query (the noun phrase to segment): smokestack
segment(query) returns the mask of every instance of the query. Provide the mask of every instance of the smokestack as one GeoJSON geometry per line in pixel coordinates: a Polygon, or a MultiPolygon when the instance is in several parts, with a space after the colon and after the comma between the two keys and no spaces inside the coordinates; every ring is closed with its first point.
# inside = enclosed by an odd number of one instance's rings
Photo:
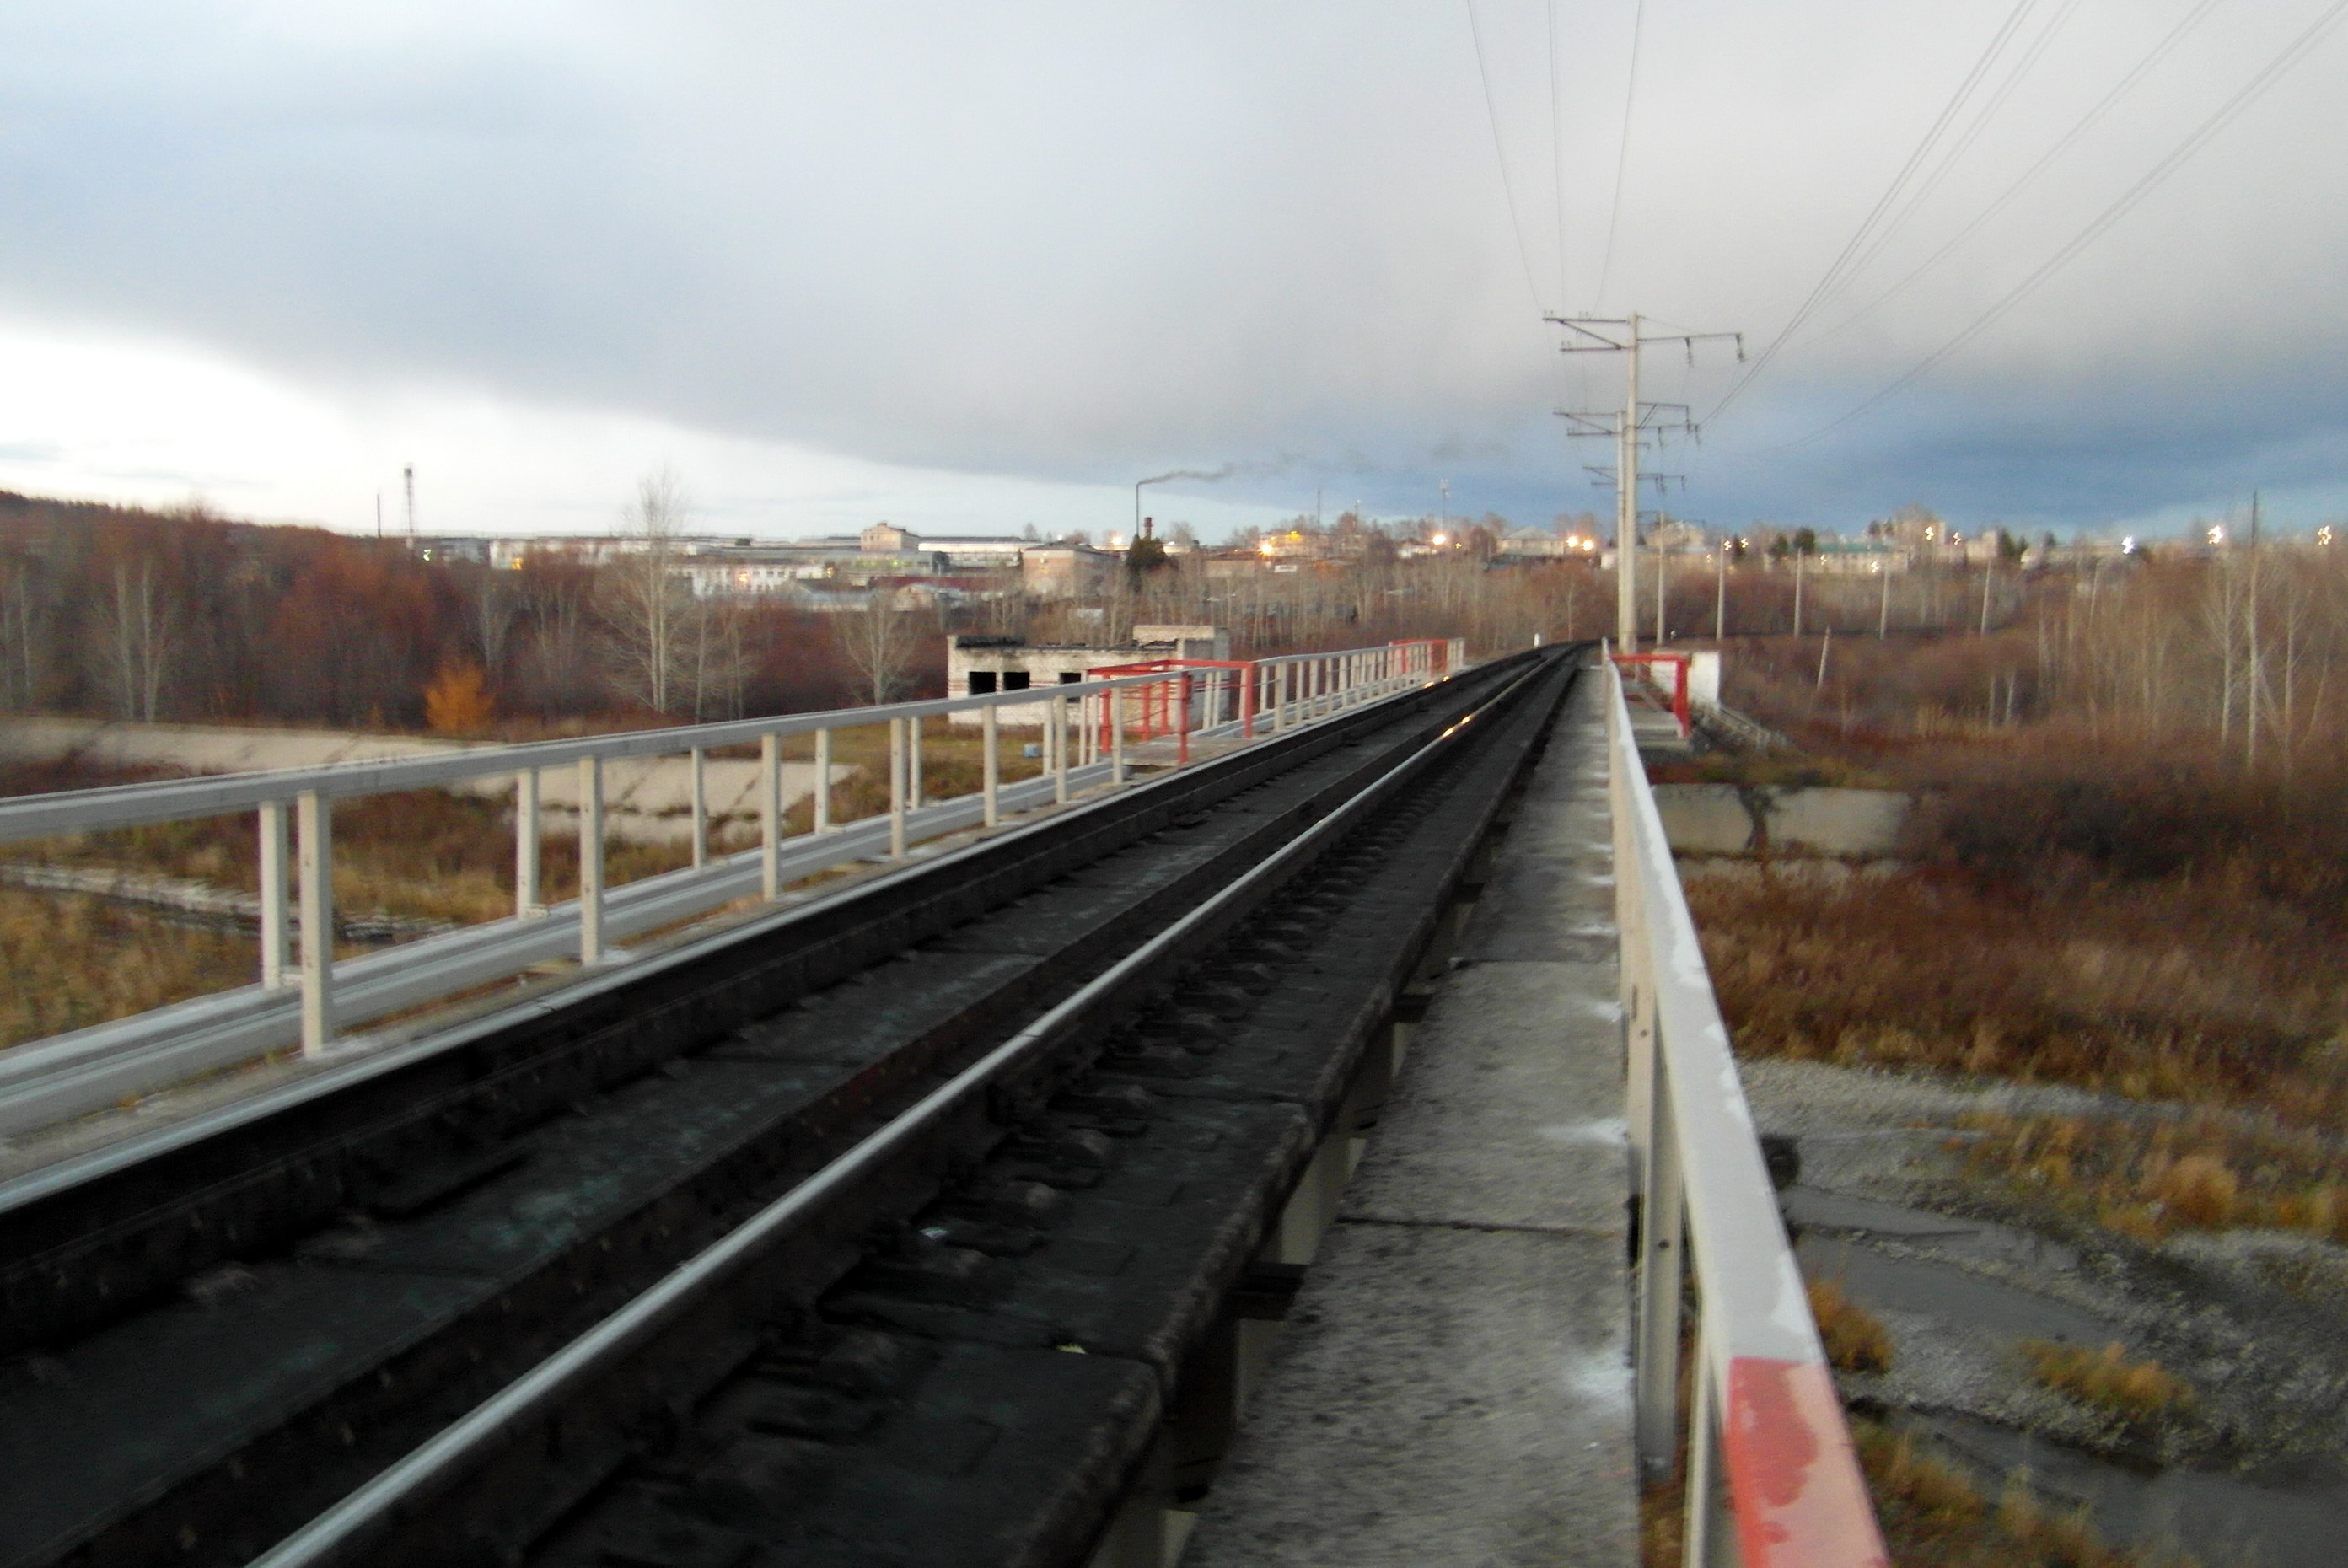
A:
{"type": "Polygon", "coordinates": [[[1145,517],[1142,523],[1140,537],[1144,539],[1148,539],[1154,537],[1154,518],[1145,517]]]}
{"type": "Polygon", "coordinates": [[[407,465],[402,469],[405,488],[407,532],[411,542],[415,540],[417,533],[415,494],[415,473],[413,465],[407,465]]]}

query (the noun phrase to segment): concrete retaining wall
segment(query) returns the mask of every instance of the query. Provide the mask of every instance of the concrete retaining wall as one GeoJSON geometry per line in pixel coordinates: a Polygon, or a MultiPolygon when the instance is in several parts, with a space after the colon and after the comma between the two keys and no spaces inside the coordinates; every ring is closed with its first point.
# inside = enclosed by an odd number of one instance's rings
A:
{"type": "Polygon", "coordinates": [[[1865,858],[1895,853],[1914,803],[1911,797],[1899,790],[1699,784],[1655,786],[1653,793],[1666,835],[1675,853],[1699,855],[1783,854],[1865,858]]]}

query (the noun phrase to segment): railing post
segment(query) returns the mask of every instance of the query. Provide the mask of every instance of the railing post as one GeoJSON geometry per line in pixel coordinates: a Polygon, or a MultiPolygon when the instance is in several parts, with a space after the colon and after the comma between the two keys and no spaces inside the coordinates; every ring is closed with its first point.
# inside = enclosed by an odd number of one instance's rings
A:
{"type": "MultiPolygon", "coordinates": [[[[1636,1275],[1637,1322],[1634,1352],[1635,1438],[1643,1467],[1652,1480],[1668,1475],[1676,1444],[1677,1382],[1685,1229],[1684,1199],[1681,1164],[1664,1071],[1657,1064],[1646,1126],[1649,1144],[1643,1163],[1636,1275]]],[[[1643,998],[1652,1007],[1652,991],[1643,998]]]]}
{"type": "Polygon", "coordinates": [[[1241,681],[1241,719],[1242,738],[1253,738],[1259,670],[1257,665],[1250,663],[1241,681]]]}
{"type": "Polygon", "coordinates": [[[1000,757],[999,752],[999,704],[991,702],[982,708],[983,826],[992,829],[999,825],[1000,757]]]}
{"type": "Polygon", "coordinates": [[[332,873],[332,800],[320,791],[304,791],[297,799],[298,861],[297,872],[300,912],[301,1016],[303,1054],[313,1058],[321,1056],[335,1033],[333,975],[335,914],[332,873]]]}
{"type": "Polygon", "coordinates": [[[1112,784],[1121,786],[1126,782],[1125,728],[1124,693],[1114,688],[1107,694],[1112,784]]]}
{"type": "Polygon", "coordinates": [[[526,769],[516,774],[515,828],[515,914],[520,920],[543,916],[546,913],[541,883],[541,777],[537,769],[526,769]]]}
{"type": "Polygon", "coordinates": [[[283,801],[263,802],[258,817],[261,916],[261,984],[266,990],[284,987],[289,944],[287,894],[288,849],[286,810],[283,801]]]}
{"type": "Polygon", "coordinates": [[[889,721],[890,750],[890,856],[896,860],[904,860],[907,851],[906,824],[907,801],[906,773],[907,754],[906,720],[899,717],[889,721]]]}
{"type": "Polygon", "coordinates": [[[1069,797],[1068,781],[1069,749],[1066,698],[1056,697],[1050,703],[1051,737],[1049,746],[1053,761],[1055,802],[1060,805],[1066,804],[1069,797]]]}
{"type": "Polygon", "coordinates": [[[832,752],[831,731],[829,727],[817,730],[814,740],[814,759],[815,776],[812,799],[811,831],[825,832],[831,829],[832,752]]]}
{"type": "Polygon", "coordinates": [[[603,913],[605,872],[603,838],[604,825],[602,760],[592,755],[579,759],[579,871],[580,963],[589,968],[601,963],[604,955],[603,913]]]}
{"type": "Polygon", "coordinates": [[[1693,1379],[1684,1508],[1683,1568],[1737,1568],[1742,1560],[1734,1518],[1729,1509],[1721,1461],[1721,1393],[1715,1377],[1708,1336],[1700,1322],[1690,1375],[1693,1379]]]}
{"type": "Polygon", "coordinates": [[[760,737],[759,808],[761,823],[761,884],[763,896],[768,903],[779,898],[781,891],[780,846],[783,828],[780,781],[781,737],[771,731],[760,737]]]}
{"type": "Polygon", "coordinates": [[[905,720],[907,738],[907,802],[909,810],[918,810],[922,807],[924,799],[922,770],[922,717],[913,717],[905,720]]]}
{"type": "Polygon", "coordinates": [[[707,810],[705,750],[695,746],[691,749],[689,761],[692,842],[692,867],[696,870],[705,868],[707,859],[707,810]]]}

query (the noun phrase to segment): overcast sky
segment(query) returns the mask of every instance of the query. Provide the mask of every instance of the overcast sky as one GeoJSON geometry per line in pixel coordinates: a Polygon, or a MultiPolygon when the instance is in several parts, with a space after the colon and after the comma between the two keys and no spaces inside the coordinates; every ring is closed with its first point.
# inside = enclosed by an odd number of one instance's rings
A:
{"type": "MultiPolygon", "coordinates": [[[[356,530],[402,525],[399,469],[413,461],[427,530],[602,531],[641,472],[673,465],[713,531],[802,534],[889,519],[941,532],[1125,527],[1137,479],[1177,469],[1227,475],[1150,490],[1146,510],[1208,532],[1358,500],[1378,516],[1496,510],[1522,521],[1609,504],[1554,409],[1620,402],[1620,356],[1562,356],[1544,312],[1647,313],[1662,330],[1743,330],[1755,357],[1778,339],[1920,149],[1929,149],[1853,253],[1859,263],[1704,432],[1663,452],[1680,515],[1851,527],[1915,500],[1968,524],[2158,531],[2265,495],[2288,524],[2348,513],[2346,35],[2288,55],[2336,0],[1528,0],[1137,4],[208,4],[203,0],[15,0],[0,11],[0,489],[213,506],[356,530]],[[2191,149],[2134,207],[1916,381],[1861,407],[1993,309],[2183,147],[2191,149]],[[2168,40],[2168,50],[2053,162],[2038,161],[2168,40]],[[2202,143],[2189,139],[2279,61],[2289,68],[2202,143]]],[[[1717,344],[1647,350],[1647,395],[1707,414],[1750,367],[1717,344]]]]}

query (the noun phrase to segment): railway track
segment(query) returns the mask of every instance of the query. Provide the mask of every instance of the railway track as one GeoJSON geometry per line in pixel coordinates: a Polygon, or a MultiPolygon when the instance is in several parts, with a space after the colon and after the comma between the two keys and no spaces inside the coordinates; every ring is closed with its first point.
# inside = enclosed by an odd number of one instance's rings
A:
{"type": "Polygon", "coordinates": [[[538,1563],[555,1564],[1080,1563],[1136,1482],[1179,1495],[1212,1471],[1200,1402],[1228,1399],[1238,1324],[1278,1314],[1310,1239],[1282,1234],[1293,1195],[1342,1182],[1349,1137],[1374,1117],[1390,1062],[1389,1030],[1441,954],[1456,895],[1580,661],[1559,651],[1519,657],[968,846],[788,913],[760,914],[531,1006],[498,1013],[0,1187],[0,1563],[538,1563]]]}

